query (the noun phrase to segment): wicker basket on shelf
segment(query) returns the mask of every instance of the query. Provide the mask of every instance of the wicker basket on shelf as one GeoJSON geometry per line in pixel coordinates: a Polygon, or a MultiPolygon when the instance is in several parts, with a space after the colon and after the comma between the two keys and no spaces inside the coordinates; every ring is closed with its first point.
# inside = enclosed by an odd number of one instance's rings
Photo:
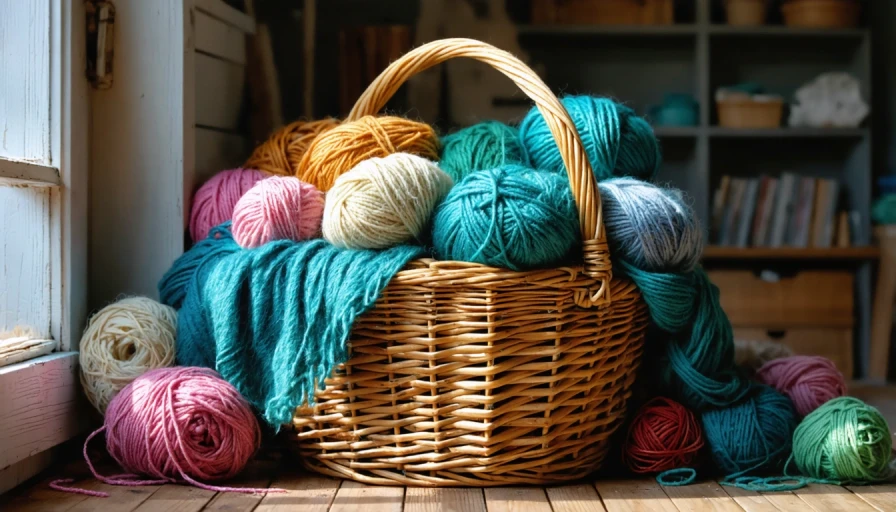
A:
{"type": "Polygon", "coordinates": [[[725,0],[725,6],[727,23],[731,25],[744,26],[754,26],[763,25],[766,21],[768,5],[768,0],[725,0]]]}
{"type": "Polygon", "coordinates": [[[717,109],[720,126],[731,128],[775,128],[781,125],[784,104],[782,99],[775,97],[765,99],[751,99],[733,98],[717,101],[717,109]]]}
{"type": "Polygon", "coordinates": [[[861,9],[860,3],[855,0],[789,0],[780,7],[786,25],[795,27],[818,28],[852,28],[858,25],[861,9]]]}
{"type": "Polygon", "coordinates": [[[305,467],[317,472],[374,484],[432,486],[486,486],[552,483],[577,479],[597,470],[609,448],[609,439],[622,421],[640,360],[648,315],[636,287],[629,281],[613,277],[598,192],[583,145],[565,108],[536,74],[514,56],[482,42],[466,39],[445,39],[418,47],[390,65],[362,94],[347,120],[378,112],[405,81],[418,72],[453,58],[466,57],[485,62],[512,79],[540,108],[562,153],[576,201],[583,238],[583,266],[517,272],[470,263],[421,259],[396,274],[372,309],[355,323],[350,341],[351,358],[328,379],[314,406],[297,409],[291,434],[305,467]]]}
{"type": "Polygon", "coordinates": [[[672,24],[674,20],[674,4],[672,0],[532,0],[531,6],[532,22],[538,24],[591,24],[614,25],[655,25],[672,24]]]}

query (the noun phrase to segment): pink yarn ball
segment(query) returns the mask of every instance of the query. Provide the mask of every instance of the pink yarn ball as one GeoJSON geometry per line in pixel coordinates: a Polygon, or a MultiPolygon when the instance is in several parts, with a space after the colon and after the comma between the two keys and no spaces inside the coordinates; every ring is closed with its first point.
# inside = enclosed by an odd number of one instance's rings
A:
{"type": "Polygon", "coordinates": [[[251,248],[260,246],[273,240],[287,239],[297,241],[315,237],[320,231],[324,205],[323,195],[317,188],[294,177],[280,176],[273,176],[257,183],[238,201],[234,209],[232,231],[235,240],[242,247],[251,248]]]}
{"type": "MultiPolygon", "coordinates": [[[[152,370],[137,378],[116,395],[108,406],[105,417],[106,445],[109,453],[126,470],[132,473],[170,481],[182,480],[204,487],[199,481],[221,480],[235,476],[242,470],[260,445],[261,431],[248,403],[235,388],[211,369],[191,367],[175,367],[152,370]]],[[[133,484],[137,482],[125,480],[111,483],[133,484]]]]}
{"type": "Polygon", "coordinates": [[[801,355],[772,360],[766,363],[758,370],[756,377],[759,381],[773,387],[790,398],[800,416],[805,416],[833,398],[844,396],[846,392],[846,385],[844,377],[837,369],[833,362],[821,356],[809,356],[801,355]]]}
{"type": "Polygon", "coordinates": [[[212,228],[232,218],[234,207],[243,194],[268,175],[259,170],[238,168],[220,172],[211,178],[198,189],[194,195],[192,204],[189,227],[191,239],[195,242],[205,239],[212,228]]]}

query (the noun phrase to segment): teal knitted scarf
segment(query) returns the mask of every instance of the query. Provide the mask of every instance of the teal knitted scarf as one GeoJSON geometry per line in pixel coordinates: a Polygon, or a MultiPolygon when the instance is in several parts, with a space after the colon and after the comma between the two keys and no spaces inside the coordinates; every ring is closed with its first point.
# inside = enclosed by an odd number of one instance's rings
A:
{"type": "Polygon", "coordinates": [[[179,258],[160,283],[160,295],[174,304],[183,301],[179,314],[177,345],[177,364],[214,368],[261,412],[268,423],[275,427],[289,423],[296,407],[313,401],[314,393],[338,365],[349,358],[347,343],[355,319],[371,308],[394,274],[424,251],[419,247],[401,246],[382,251],[355,251],[338,249],[320,239],[302,242],[276,241],[255,249],[239,249],[225,226],[216,228],[205,241],[179,258]]]}

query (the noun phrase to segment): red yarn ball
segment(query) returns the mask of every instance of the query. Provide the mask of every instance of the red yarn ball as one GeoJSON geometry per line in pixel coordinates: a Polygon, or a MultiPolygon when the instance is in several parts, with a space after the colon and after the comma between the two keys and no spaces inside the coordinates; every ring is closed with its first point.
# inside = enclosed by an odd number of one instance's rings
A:
{"type": "Polygon", "coordinates": [[[192,203],[189,228],[191,238],[194,243],[205,239],[212,228],[232,218],[234,208],[240,198],[259,181],[269,175],[258,170],[237,168],[220,172],[203,184],[194,195],[192,203]]]}
{"type": "Polygon", "coordinates": [[[767,361],[757,372],[756,379],[763,383],[773,387],[790,398],[798,414],[802,417],[807,415],[831,399],[846,395],[846,384],[844,376],[840,373],[832,361],[820,356],[799,355],[767,361]]]}
{"type": "Polygon", "coordinates": [[[642,406],[631,423],[623,450],[623,460],[629,469],[636,473],[657,473],[668,470],[693,465],[704,444],[703,433],[699,424],[693,413],[677,402],[663,397],[657,397],[642,406]]]}

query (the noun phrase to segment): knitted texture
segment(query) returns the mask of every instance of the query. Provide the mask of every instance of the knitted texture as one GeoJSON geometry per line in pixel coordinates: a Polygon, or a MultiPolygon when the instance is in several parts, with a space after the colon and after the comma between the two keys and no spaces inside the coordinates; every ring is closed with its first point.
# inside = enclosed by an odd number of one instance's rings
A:
{"type": "MultiPolygon", "coordinates": [[[[661,162],[659,144],[650,125],[630,108],[609,98],[586,96],[567,96],[561,100],[574,123],[593,169],[595,178],[599,181],[613,177],[629,176],[648,181],[654,180],[661,162]]],[[[523,120],[519,128],[521,142],[533,165],[537,169],[566,174],[559,149],[538,107],[533,107],[523,120]]]]}
{"type": "Polygon", "coordinates": [[[433,162],[424,158],[407,153],[395,153],[382,158],[372,158],[362,161],[350,171],[338,177],[326,197],[322,229],[324,238],[337,247],[357,249],[376,249],[388,247],[411,241],[422,242],[429,226],[431,214],[453,185],[452,179],[433,162]]]}
{"type": "MultiPolygon", "coordinates": [[[[184,266],[196,268],[179,313],[177,360],[180,365],[213,367],[261,412],[267,422],[276,427],[290,422],[295,408],[314,399],[313,395],[337,365],[348,360],[347,341],[356,318],[370,309],[391,278],[412,259],[423,253],[419,247],[401,246],[381,251],[341,250],[320,239],[301,242],[275,241],[256,249],[204,250],[204,256],[197,258],[188,252],[182,257],[188,261],[184,266]],[[192,262],[198,259],[203,260],[198,266],[192,262]]],[[[222,236],[213,242],[223,246],[236,246],[232,238],[222,236]]]]}
{"type": "Polygon", "coordinates": [[[122,388],[149,370],[170,366],[174,363],[177,315],[174,309],[145,297],[128,297],[104,307],[91,318],[80,341],[79,352],[80,380],[86,396],[100,413],[105,413],[108,404],[122,388]]]}
{"type": "Polygon", "coordinates": [[[762,366],[755,375],[757,380],[773,387],[791,399],[800,417],[805,416],[829,400],[846,395],[846,385],[844,377],[830,360],[820,356],[809,356],[801,355],[771,361],[762,366]]]}
{"type": "Polygon", "coordinates": [[[530,169],[514,164],[508,164],[498,168],[474,172],[453,187],[435,214],[433,225],[433,244],[439,259],[473,262],[516,270],[521,270],[549,266],[563,260],[578,243],[580,234],[574,200],[567,179],[556,174],[530,169]]]}
{"type": "Polygon", "coordinates": [[[257,183],[239,199],[234,209],[232,227],[234,238],[242,247],[257,247],[273,240],[285,239],[297,241],[319,236],[324,203],[323,194],[313,186],[293,177],[273,176],[257,183]]]}
{"type": "Polygon", "coordinates": [[[331,118],[309,121],[300,120],[289,124],[276,131],[263,143],[255,148],[252,154],[243,166],[247,168],[257,169],[274,175],[291,176],[296,175],[302,158],[310,145],[318,135],[338,125],[338,121],[331,118]]]}
{"type": "Polygon", "coordinates": [[[362,161],[375,157],[384,157],[394,153],[402,152],[414,154],[435,161],[439,158],[439,139],[429,125],[398,117],[385,116],[381,117],[365,116],[355,121],[344,123],[321,134],[309,146],[300,163],[297,176],[304,181],[312,184],[322,191],[327,192],[333,185],[337,177],[353,168],[362,161]]]}
{"type": "Polygon", "coordinates": [[[442,151],[439,166],[452,177],[455,183],[459,182],[473,171],[491,169],[508,164],[528,165],[528,158],[519,140],[518,129],[496,121],[486,121],[462,129],[441,139],[442,151]]]}
{"type": "Polygon", "coordinates": [[[196,242],[205,238],[213,227],[232,219],[233,209],[244,193],[254,186],[256,182],[265,178],[267,174],[254,169],[240,169],[221,171],[203,184],[194,195],[191,210],[189,229],[192,242],[196,242]]]}

